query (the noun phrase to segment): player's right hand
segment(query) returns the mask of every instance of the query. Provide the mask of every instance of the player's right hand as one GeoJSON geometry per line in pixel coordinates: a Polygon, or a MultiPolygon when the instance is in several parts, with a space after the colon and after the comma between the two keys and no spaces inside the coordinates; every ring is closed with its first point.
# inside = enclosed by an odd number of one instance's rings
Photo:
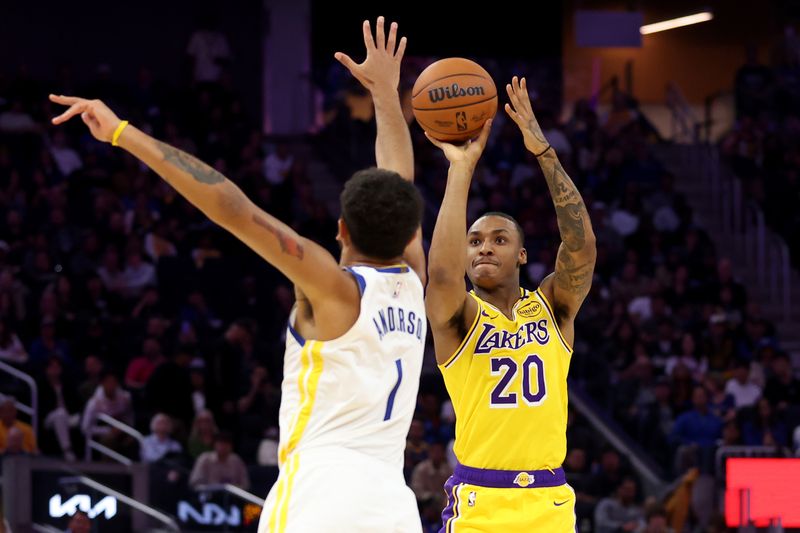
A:
{"type": "Polygon", "coordinates": [[[113,134],[121,121],[101,100],[89,100],[77,97],[50,94],[49,98],[52,102],[70,107],[62,114],[52,119],[52,124],[59,125],[78,115],[89,128],[91,133],[98,141],[111,142],[113,134]]]}
{"type": "Polygon", "coordinates": [[[461,145],[457,145],[437,140],[426,132],[424,133],[430,142],[442,150],[452,167],[454,165],[464,164],[474,169],[485,148],[491,128],[492,123],[492,119],[488,119],[484,124],[480,134],[476,139],[468,141],[461,145]]]}

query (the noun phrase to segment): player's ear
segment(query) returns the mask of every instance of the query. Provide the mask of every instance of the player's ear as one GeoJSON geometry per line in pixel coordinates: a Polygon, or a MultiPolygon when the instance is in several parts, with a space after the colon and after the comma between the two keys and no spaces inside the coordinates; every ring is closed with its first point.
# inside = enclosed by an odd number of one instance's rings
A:
{"type": "Polygon", "coordinates": [[[527,251],[524,247],[520,249],[519,253],[518,262],[520,266],[523,265],[527,264],[527,251]]]}
{"type": "Polygon", "coordinates": [[[340,246],[345,244],[349,244],[350,240],[349,231],[344,220],[340,217],[337,222],[337,232],[336,239],[340,246]]]}

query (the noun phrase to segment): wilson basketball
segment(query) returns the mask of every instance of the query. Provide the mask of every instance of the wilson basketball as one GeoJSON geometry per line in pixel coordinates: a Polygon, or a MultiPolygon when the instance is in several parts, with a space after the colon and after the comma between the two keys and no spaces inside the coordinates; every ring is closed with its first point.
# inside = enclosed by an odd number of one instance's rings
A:
{"type": "Polygon", "coordinates": [[[418,123],[431,136],[438,140],[450,142],[464,142],[478,135],[484,123],[495,115],[497,108],[497,89],[488,72],[475,62],[462,58],[448,58],[437,61],[426,68],[417,79],[412,91],[412,100],[413,112],[418,123]]]}

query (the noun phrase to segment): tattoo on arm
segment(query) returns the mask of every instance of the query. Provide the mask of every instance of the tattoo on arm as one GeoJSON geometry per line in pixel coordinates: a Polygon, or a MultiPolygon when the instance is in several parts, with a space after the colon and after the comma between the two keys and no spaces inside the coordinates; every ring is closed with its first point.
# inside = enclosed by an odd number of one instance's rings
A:
{"type": "Polygon", "coordinates": [[[528,128],[532,135],[540,142],[549,145],[538,122],[534,117],[528,123],[528,128]]]}
{"type": "Polygon", "coordinates": [[[224,182],[226,179],[222,174],[193,156],[160,141],[156,141],[158,147],[164,156],[164,160],[170,163],[191,175],[196,181],[210,185],[218,184],[224,182]]]}
{"type": "Polygon", "coordinates": [[[594,267],[594,260],[589,260],[582,264],[576,264],[575,259],[571,253],[563,248],[560,248],[557,258],[557,266],[555,270],[555,281],[559,288],[583,297],[587,294],[591,285],[594,267]]]}
{"type": "Polygon", "coordinates": [[[265,218],[255,213],[252,218],[255,223],[274,235],[278,239],[283,253],[302,260],[304,256],[304,249],[303,245],[271,223],[265,218]]]}
{"type": "Polygon", "coordinates": [[[565,171],[555,155],[551,152],[540,158],[542,168],[555,206],[560,234],[563,242],[569,252],[578,252],[586,245],[586,226],[589,222],[588,212],[576,187],[565,171]]]}

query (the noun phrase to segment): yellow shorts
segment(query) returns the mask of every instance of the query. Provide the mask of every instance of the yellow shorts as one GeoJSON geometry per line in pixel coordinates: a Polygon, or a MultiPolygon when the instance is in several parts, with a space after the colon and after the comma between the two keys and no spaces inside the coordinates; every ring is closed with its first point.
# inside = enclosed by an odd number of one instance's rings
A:
{"type": "Polygon", "coordinates": [[[449,503],[442,513],[443,525],[439,533],[517,533],[543,532],[548,533],[573,533],[577,530],[574,510],[576,497],[572,488],[565,482],[563,469],[522,472],[479,469],[458,465],[444,487],[449,503]]]}

